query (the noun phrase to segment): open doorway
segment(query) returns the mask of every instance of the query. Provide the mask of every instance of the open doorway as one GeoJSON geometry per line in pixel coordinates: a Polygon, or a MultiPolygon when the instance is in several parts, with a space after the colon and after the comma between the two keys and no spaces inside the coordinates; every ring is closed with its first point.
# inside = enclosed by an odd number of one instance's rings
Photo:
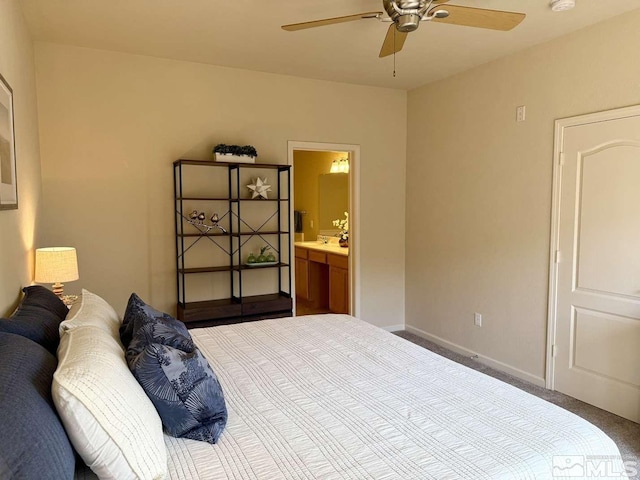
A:
{"type": "Polygon", "coordinates": [[[341,313],[354,314],[354,286],[355,280],[353,254],[354,239],[353,206],[353,169],[354,151],[350,149],[333,149],[334,145],[313,144],[311,149],[308,144],[297,145],[301,148],[293,148],[290,141],[289,160],[293,168],[293,183],[294,257],[295,261],[294,270],[295,285],[294,310],[297,316],[324,313],[341,313]]]}

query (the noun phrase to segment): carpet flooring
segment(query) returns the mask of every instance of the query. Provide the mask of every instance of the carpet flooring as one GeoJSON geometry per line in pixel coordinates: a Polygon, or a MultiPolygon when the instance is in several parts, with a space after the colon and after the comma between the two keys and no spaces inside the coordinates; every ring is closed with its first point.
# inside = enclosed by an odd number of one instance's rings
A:
{"type": "MultiPolygon", "coordinates": [[[[615,441],[625,462],[635,462],[635,468],[640,471],[640,424],[628,420],[558,392],[548,390],[517,378],[484,365],[473,359],[449,350],[423,338],[405,331],[400,331],[395,334],[440,355],[503,381],[572,412],[585,419],[599,428],[615,441]]],[[[631,478],[640,479],[640,472],[631,478]]]]}

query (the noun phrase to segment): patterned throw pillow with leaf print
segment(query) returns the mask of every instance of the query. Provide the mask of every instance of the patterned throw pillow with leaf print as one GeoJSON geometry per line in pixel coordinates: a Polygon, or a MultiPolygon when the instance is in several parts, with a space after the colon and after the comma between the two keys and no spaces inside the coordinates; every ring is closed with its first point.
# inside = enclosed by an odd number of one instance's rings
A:
{"type": "Polygon", "coordinates": [[[158,411],[166,432],[173,436],[215,443],[226,425],[227,413],[222,390],[216,377],[205,358],[197,348],[190,352],[182,351],[171,347],[155,343],[146,346],[142,352],[133,359],[130,365],[131,370],[158,411]]]}
{"type": "Polygon", "coordinates": [[[218,380],[206,359],[194,344],[183,323],[164,313],[160,312],[145,304],[137,295],[132,294],[126,311],[121,330],[121,338],[126,345],[126,357],[130,369],[157,410],[166,432],[171,436],[216,443],[226,424],[227,412],[222,389],[218,380]]]}
{"type": "Polygon", "coordinates": [[[183,350],[192,350],[194,346],[190,335],[184,323],[163,312],[159,311],[148,305],[133,292],[129,299],[120,330],[120,337],[128,357],[138,355],[147,344],[158,343],[183,350]]]}

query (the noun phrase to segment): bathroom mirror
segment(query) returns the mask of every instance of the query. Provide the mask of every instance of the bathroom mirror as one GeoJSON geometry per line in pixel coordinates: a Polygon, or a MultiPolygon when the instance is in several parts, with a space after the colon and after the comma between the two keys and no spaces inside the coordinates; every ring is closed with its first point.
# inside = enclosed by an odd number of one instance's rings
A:
{"type": "Polygon", "coordinates": [[[349,203],[349,183],[348,174],[344,173],[319,174],[318,181],[319,233],[323,235],[333,235],[338,233],[339,229],[333,225],[333,220],[341,219],[345,218],[344,212],[348,211],[349,203]]]}

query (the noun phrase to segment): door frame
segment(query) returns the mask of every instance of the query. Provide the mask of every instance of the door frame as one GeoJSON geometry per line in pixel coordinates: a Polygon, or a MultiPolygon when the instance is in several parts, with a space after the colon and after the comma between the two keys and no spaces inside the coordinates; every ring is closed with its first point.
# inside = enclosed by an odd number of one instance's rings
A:
{"type": "Polygon", "coordinates": [[[560,221],[562,170],[564,162],[564,154],[563,149],[565,128],[636,116],[640,116],[640,105],[632,106],[597,112],[559,119],[555,121],[553,160],[551,230],[549,260],[549,286],[546,361],[545,383],[546,389],[555,390],[555,348],[557,321],[557,291],[558,265],[561,260],[559,247],[560,221]]]}
{"type": "MultiPolygon", "coordinates": [[[[293,156],[295,150],[312,151],[336,151],[349,153],[349,228],[350,232],[349,245],[349,302],[351,315],[360,318],[361,300],[360,250],[360,238],[358,234],[360,225],[359,212],[360,190],[360,145],[354,144],[324,143],[320,142],[288,141],[288,164],[293,168],[293,156]]],[[[295,316],[295,269],[292,267],[292,291],[294,308],[293,312],[295,316]]],[[[294,245],[295,235],[290,235],[290,246],[291,252],[295,252],[294,245]]],[[[292,197],[290,202],[291,218],[293,218],[294,203],[292,197]]],[[[292,178],[291,195],[294,195],[294,183],[292,178]]]]}

